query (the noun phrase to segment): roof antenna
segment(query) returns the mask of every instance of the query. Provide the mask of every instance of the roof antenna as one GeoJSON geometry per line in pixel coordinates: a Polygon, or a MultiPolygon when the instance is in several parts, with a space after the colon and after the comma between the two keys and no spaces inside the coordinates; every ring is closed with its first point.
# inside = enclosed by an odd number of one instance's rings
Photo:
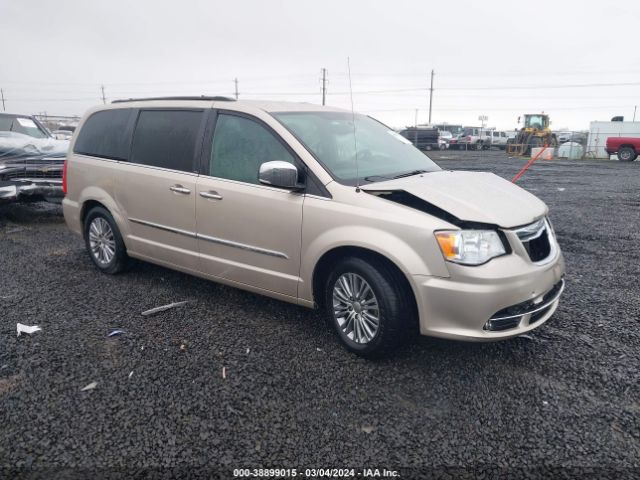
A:
{"type": "Polygon", "coordinates": [[[350,63],[350,59],[351,58],[347,57],[347,61],[349,82],[349,86],[351,107],[353,130],[354,143],[355,155],[356,179],[356,192],[360,192],[359,181],[358,155],[357,147],[356,126],[353,100],[353,96],[351,76],[350,63]]]}

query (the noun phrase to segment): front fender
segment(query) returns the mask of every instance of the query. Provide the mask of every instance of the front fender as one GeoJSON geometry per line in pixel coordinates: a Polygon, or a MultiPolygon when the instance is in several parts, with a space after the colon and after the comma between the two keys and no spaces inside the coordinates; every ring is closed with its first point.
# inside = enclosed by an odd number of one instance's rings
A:
{"type": "Polygon", "coordinates": [[[343,225],[331,228],[313,235],[303,236],[303,254],[300,277],[302,281],[298,293],[299,297],[304,300],[313,301],[313,277],[316,266],[322,257],[333,250],[343,247],[355,247],[372,251],[388,259],[401,270],[411,284],[413,275],[448,277],[449,274],[435,239],[432,235],[424,235],[420,242],[420,251],[402,237],[373,226],[353,225],[343,225]]]}

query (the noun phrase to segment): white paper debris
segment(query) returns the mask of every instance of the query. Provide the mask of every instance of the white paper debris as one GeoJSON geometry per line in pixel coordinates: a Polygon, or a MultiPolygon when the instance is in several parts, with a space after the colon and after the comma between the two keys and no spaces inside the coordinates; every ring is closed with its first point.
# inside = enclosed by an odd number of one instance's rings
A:
{"type": "Polygon", "coordinates": [[[557,190],[563,192],[561,191],[565,191],[567,189],[563,187],[558,187],[557,190]]]}
{"type": "Polygon", "coordinates": [[[97,386],[97,382],[92,382],[81,389],[81,391],[87,391],[95,389],[97,386]]]}
{"type": "Polygon", "coordinates": [[[31,334],[35,332],[43,330],[38,326],[29,326],[19,323],[17,323],[17,336],[21,336],[21,333],[31,334]]]}
{"type": "Polygon", "coordinates": [[[28,118],[24,118],[18,117],[16,119],[21,126],[29,128],[38,128],[34,121],[28,118]]]}
{"type": "Polygon", "coordinates": [[[148,316],[177,307],[185,304],[189,302],[187,301],[183,301],[179,302],[176,302],[166,305],[150,309],[143,312],[142,313],[143,316],[148,316]]]}
{"type": "Polygon", "coordinates": [[[222,378],[225,379],[226,379],[226,367],[223,367],[222,370],[222,378]]]}
{"type": "Polygon", "coordinates": [[[534,338],[530,335],[526,334],[522,334],[517,337],[519,338],[523,338],[529,340],[534,340],[534,338]]]}
{"type": "Polygon", "coordinates": [[[247,348],[246,350],[246,354],[249,354],[250,352],[250,348],[247,348]]]}
{"type": "Polygon", "coordinates": [[[129,374],[128,376],[129,380],[132,376],[134,372],[133,373],[133,369],[129,374]]]}
{"type": "Polygon", "coordinates": [[[108,334],[108,337],[111,337],[119,335],[125,333],[125,331],[120,329],[116,329],[118,330],[114,330],[108,334]]]}

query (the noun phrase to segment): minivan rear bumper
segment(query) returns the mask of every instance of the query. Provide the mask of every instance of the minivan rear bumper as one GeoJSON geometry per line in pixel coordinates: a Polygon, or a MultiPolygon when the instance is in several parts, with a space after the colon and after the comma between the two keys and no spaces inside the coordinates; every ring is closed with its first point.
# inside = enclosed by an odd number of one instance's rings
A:
{"type": "Polygon", "coordinates": [[[523,259],[515,255],[508,255],[478,267],[457,267],[450,278],[419,276],[413,277],[420,318],[420,331],[424,335],[470,341],[492,341],[514,337],[534,329],[545,323],[557,309],[564,286],[565,265],[562,255],[558,250],[555,260],[542,266],[525,263],[523,259]],[[497,276],[483,274],[483,270],[496,270],[497,276]],[[519,272],[519,273],[501,276],[501,272],[519,272]]]}
{"type": "Polygon", "coordinates": [[[66,197],[65,197],[62,202],[63,213],[65,221],[68,227],[72,232],[80,234],[82,233],[82,225],[80,216],[81,214],[81,207],[78,202],[73,201],[66,197]]]}

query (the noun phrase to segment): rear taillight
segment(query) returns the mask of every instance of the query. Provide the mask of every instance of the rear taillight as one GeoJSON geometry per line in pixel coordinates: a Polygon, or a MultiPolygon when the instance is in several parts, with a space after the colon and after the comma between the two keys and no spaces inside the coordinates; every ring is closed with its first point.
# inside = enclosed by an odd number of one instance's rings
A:
{"type": "Polygon", "coordinates": [[[63,192],[66,196],[67,192],[67,170],[68,162],[66,158],[63,165],[62,188],[63,192]]]}

